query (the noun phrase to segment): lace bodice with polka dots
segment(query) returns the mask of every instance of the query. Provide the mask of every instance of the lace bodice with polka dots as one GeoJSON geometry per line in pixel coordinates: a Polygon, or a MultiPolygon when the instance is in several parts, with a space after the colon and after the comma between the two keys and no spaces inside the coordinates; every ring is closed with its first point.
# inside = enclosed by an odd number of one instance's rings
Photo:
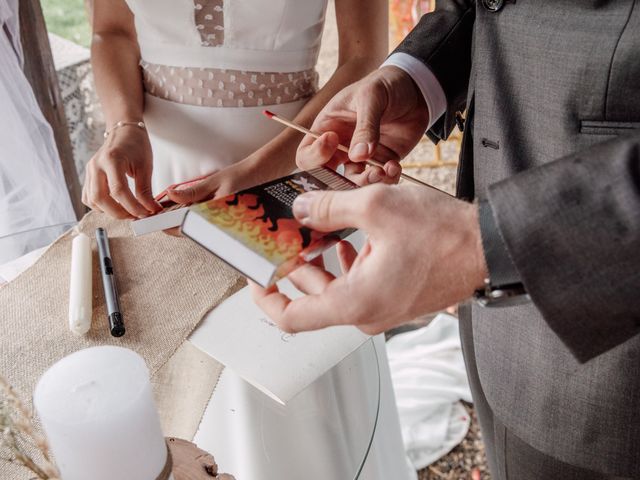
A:
{"type": "Polygon", "coordinates": [[[316,92],[319,77],[313,69],[305,71],[289,73],[271,72],[252,72],[207,68],[173,67],[142,62],[143,80],[147,93],[166,100],[186,104],[213,107],[246,107],[265,106],[291,102],[310,97],[316,92]]]}
{"type": "Polygon", "coordinates": [[[223,0],[194,0],[194,18],[196,26],[200,35],[202,46],[209,46],[214,47],[224,44],[224,27],[223,0]]]}
{"type": "MultiPolygon", "coordinates": [[[[212,107],[249,107],[273,105],[292,102],[310,97],[314,94],[317,88],[318,76],[314,69],[291,72],[261,72],[216,68],[175,66],[148,62],[143,60],[141,64],[145,89],[148,94],[170,101],[185,104],[212,107]]],[[[193,21],[199,35],[201,47],[220,48],[225,47],[225,13],[224,2],[229,0],[193,0],[193,21]]]]}

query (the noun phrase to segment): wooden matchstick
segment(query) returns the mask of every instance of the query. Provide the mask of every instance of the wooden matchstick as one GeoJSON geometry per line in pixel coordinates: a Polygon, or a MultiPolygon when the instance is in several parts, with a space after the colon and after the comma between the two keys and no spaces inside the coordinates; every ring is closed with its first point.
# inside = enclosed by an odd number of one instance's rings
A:
{"type": "MultiPolygon", "coordinates": [[[[281,117],[268,110],[264,110],[263,112],[265,116],[286,126],[311,136],[318,139],[321,135],[306,128],[281,117]]],[[[432,188],[434,187],[411,176],[401,173],[401,178],[420,185],[432,188]]],[[[384,163],[374,159],[370,159],[365,161],[369,165],[376,166],[382,168],[384,167],[384,163]]],[[[349,148],[339,143],[337,149],[348,154],[349,148]]]]}

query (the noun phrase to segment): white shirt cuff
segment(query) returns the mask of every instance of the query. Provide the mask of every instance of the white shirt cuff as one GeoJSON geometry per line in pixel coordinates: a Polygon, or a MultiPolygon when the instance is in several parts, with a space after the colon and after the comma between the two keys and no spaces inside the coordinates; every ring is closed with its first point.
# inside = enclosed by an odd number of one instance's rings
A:
{"type": "Polygon", "coordinates": [[[423,62],[408,54],[404,53],[394,53],[388,57],[381,67],[388,66],[394,66],[401,69],[410,75],[420,90],[425,100],[429,113],[429,122],[427,130],[445,113],[447,104],[446,96],[437,78],[432,72],[423,62]]]}

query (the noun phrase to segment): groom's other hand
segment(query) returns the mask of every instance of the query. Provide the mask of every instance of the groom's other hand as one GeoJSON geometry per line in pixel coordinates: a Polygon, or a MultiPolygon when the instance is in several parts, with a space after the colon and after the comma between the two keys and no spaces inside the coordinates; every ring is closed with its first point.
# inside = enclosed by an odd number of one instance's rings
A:
{"type": "Polygon", "coordinates": [[[292,272],[288,277],[296,287],[308,295],[292,301],[273,287],[266,290],[252,283],[254,301],[284,330],[294,332],[317,329],[332,325],[353,324],[369,334],[376,334],[426,313],[434,312],[471,297],[475,290],[482,287],[487,274],[480,234],[477,206],[456,199],[436,190],[422,187],[375,185],[346,192],[313,192],[298,197],[294,204],[295,217],[305,225],[321,231],[332,231],[348,227],[358,227],[368,234],[367,244],[357,253],[348,242],[340,242],[338,251],[344,274],[336,278],[318,265],[307,264],[292,272]]]}
{"type": "Polygon", "coordinates": [[[382,182],[397,183],[401,172],[399,161],[413,149],[422,137],[428,125],[429,119],[428,109],[423,96],[415,83],[409,75],[397,67],[387,66],[373,72],[363,79],[344,89],[333,98],[317,116],[310,130],[324,134],[317,140],[310,136],[305,137],[298,148],[296,160],[299,167],[306,170],[324,165],[334,168],[345,163],[345,173],[359,185],[382,182]],[[372,167],[365,168],[365,161],[373,159],[386,163],[384,168],[372,167]],[[349,154],[337,150],[338,143],[349,146],[349,154]]]}

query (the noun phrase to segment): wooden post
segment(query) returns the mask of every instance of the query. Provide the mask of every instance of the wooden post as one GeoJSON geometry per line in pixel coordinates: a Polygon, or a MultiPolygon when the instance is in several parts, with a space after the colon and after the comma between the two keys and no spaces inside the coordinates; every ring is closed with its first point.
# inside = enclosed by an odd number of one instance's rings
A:
{"type": "Polygon", "coordinates": [[[31,85],[39,105],[45,118],[52,127],[68,192],[77,218],[80,219],[86,211],[86,207],[81,203],[81,188],[74,162],[73,153],[67,122],[52,55],[45,22],[39,0],[20,0],[19,5],[21,39],[24,53],[24,72],[31,85]]]}

